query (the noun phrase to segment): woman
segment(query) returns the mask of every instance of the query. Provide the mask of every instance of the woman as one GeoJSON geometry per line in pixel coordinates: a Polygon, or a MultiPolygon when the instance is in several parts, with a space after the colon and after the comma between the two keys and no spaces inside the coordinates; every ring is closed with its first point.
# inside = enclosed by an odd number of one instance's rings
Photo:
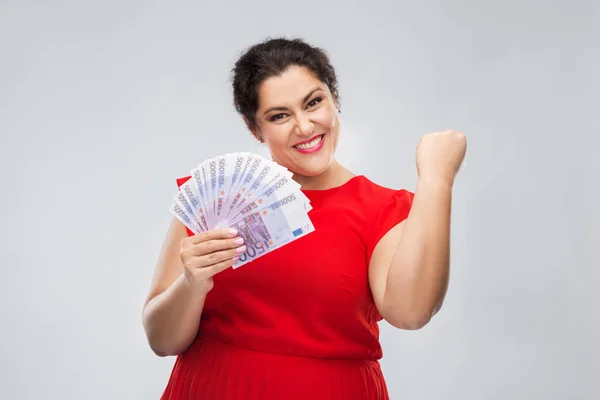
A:
{"type": "Polygon", "coordinates": [[[388,392],[378,361],[382,356],[377,322],[383,319],[399,329],[418,329],[424,326],[442,306],[448,282],[451,196],[454,179],[466,151],[465,135],[451,131],[426,134],[418,143],[416,160],[419,179],[415,192],[388,189],[375,184],[363,176],[357,176],[336,161],[334,155],[340,134],[339,109],[336,75],[324,52],[299,40],[273,39],[251,47],[237,62],[233,71],[234,102],[252,134],[268,147],[274,161],[288,168],[311,202],[310,217],[316,231],[238,269],[229,268],[245,248],[236,233],[221,229],[194,235],[174,218],[163,246],[142,317],[151,349],[160,356],[178,355],[162,399],[312,399],[388,399],[388,392]]]}

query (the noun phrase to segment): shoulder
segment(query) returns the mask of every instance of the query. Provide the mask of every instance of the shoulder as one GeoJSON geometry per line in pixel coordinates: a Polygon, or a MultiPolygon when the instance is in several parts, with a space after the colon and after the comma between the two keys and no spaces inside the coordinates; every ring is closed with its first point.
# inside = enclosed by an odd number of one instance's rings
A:
{"type": "Polygon", "coordinates": [[[364,175],[356,176],[357,182],[357,191],[361,198],[368,206],[377,208],[382,207],[391,202],[400,202],[405,203],[410,206],[414,196],[413,192],[405,188],[393,188],[384,186],[376,183],[364,175]]]}
{"type": "Polygon", "coordinates": [[[367,260],[370,260],[375,248],[383,237],[395,227],[400,225],[409,215],[412,205],[414,193],[407,189],[403,188],[391,188],[375,183],[366,177],[362,177],[358,183],[358,190],[360,193],[365,225],[362,233],[366,246],[366,250],[367,260]]]}

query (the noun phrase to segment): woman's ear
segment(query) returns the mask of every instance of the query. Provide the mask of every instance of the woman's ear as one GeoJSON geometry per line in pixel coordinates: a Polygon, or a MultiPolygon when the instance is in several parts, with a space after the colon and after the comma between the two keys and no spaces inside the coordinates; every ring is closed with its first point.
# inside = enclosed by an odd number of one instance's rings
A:
{"type": "Polygon", "coordinates": [[[332,100],[333,100],[333,104],[334,106],[335,112],[340,113],[340,104],[337,98],[334,97],[332,100]]]}

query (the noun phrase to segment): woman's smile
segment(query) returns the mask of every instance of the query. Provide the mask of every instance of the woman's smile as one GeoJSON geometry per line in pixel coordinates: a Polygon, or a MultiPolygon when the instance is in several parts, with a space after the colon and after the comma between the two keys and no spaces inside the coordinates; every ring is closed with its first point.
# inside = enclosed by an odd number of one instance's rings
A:
{"type": "Polygon", "coordinates": [[[323,146],[325,139],[325,134],[321,134],[304,141],[300,142],[293,146],[298,152],[305,154],[309,154],[314,153],[320,150],[323,146]]]}

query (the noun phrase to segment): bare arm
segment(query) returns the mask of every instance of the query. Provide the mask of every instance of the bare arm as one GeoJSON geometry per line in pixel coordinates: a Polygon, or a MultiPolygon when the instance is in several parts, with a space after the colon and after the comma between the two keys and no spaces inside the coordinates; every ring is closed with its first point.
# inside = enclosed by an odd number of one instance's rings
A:
{"type": "Polygon", "coordinates": [[[448,287],[451,195],[451,188],[443,183],[422,181],[418,183],[411,211],[407,219],[388,232],[376,247],[372,257],[370,271],[374,296],[380,313],[390,324],[403,329],[418,329],[424,326],[441,307],[448,287]]]}
{"type": "Polygon", "coordinates": [[[449,277],[450,253],[450,228],[452,191],[454,179],[466,152],[466,139],[463,133],[452,131],[445,131],[424,135],[417,147],[417,166],[419,178],[409,216],[385,235],[375,248],[369,269],[370,282],[375,301],[381,315],[394,326],[406,329],[418,329],[424,326],[441,307],[447,292],[449,277]]]}
{"type": "Polygon", "coordinates": [[[189,237],[185,228],[179,221],[173,219],[161,250],[148,297],[144,305],[142,317],[143,324],[150,347],[158,356],[178,355],[187,349],[193,341],[197,333],[206,296],[213,286],[212,277],[217,273],[231,266],[235,261],[234,257],[241,254],[234,249],[240,247],[240,243],[235,243],[235,235],[228,234],[226,230],[216,230],[189,237]]]}

